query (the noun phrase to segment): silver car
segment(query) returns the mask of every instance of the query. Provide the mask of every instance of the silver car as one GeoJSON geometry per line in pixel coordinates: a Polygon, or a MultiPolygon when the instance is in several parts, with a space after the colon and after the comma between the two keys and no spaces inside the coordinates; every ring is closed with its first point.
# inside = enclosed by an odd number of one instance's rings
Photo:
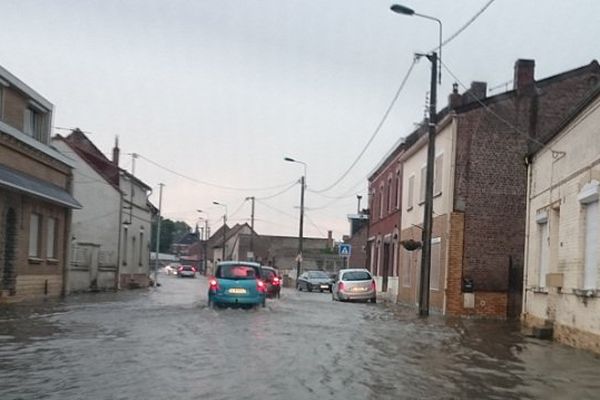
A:
{"type": "Polygon", "coordinates": [[[337,273],[332,290],[332,299],[341,301],[360,300],[370,301],[374,303],[376,302],[376,287],[374,279],[368,270],[364,269],[343,269],[337,273]]]}

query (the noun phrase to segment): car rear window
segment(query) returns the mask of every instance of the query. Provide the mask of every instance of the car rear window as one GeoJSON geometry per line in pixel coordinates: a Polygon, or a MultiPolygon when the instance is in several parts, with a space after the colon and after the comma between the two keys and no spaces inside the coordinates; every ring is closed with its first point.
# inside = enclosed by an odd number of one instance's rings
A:
{"type": "Polygon", "coordinates": [[[309,273],[309,278],[329,278],[329,277],[325,272],[315,271],[309,273]]]}
{"type": "Polygon", "coordinates": [[[216,278],[225,279],[245,280],[246,279],[256,279],[258,276],[258,272],[257,268],[251,266],[245,265],[223,265],[218,268],[216,275],[216,278]]]}
{"type": "Polygon", "coordinates": [[[263,270],[263,274],[262,274],[264,279],[271,279],[275,277],[277,275],[271,270],[263,270]]]}
{"type": "Polygon", "coordinates": [[[192,267],[190,266],[184,266],[183,268],[182,266],[182,270],[187,271],[192,271],[192,267]]]}
{"type": "Polygon", "coordinates": [[[352,272],[347,272],[342,275],[342,280],[345,281],[357,281],[370,280],[371,276],[368,272],[364,271],[350,271],[352,272]]]}

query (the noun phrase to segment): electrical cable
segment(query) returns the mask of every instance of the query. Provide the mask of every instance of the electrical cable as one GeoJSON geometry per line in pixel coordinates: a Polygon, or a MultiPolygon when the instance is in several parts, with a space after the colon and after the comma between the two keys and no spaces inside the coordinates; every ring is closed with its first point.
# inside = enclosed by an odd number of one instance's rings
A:
{"type": "Polygon", "coordinates": [[[196,179],[173,170],[143,156],[138,153],[137,152],[137,156],[155,166],[180,177],[199,184],[213,187],[227,190],[242,191],[264,191],[269,190],[278,189],[282,187],[290,185],[291,182],[287,182],[283,184],[267,187],[249,188],[237,187],[222,185],[196,179]]]}
{"type": "Polygon", "coordinates": [[[256,201],[265,206],[281,214],[289,217],[295,220],[297,220],[300,218],[299,217],[286,212],[274,207],[263,201],[259,201],[257,198],[256,201]]]}
{"type": "Polygon", "coordinates": [[[274,198],[279,196],[285,193],[294,187],[299,183],[298,181],[294,181],[291,185],[281,191],[269,196],[263,197],[255,197],[255,200],[266,200],[274,198]]]}
{"type": "Polygon", "coordinates": [[[322,193],[330,190],[342,181],[354,167],[362,157],[380,131],[387,119],[392,109],[404,88],[419,58],[415,56],[410,66],[399,87],[396,91],[392,99],[383,116],[369,139],[356,158],[342,175],[338,179],[328,186],[319,190],[313,190],[314,193],[322,193]]]}

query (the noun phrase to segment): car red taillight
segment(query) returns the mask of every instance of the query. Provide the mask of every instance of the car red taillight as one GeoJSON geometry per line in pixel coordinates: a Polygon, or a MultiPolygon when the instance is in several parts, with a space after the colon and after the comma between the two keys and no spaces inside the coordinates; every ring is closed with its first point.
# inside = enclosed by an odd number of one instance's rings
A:
{"type": "Polygon", "coordinates": [[[374,291],[376,291],[376,285],[375,280],[372,280],[371,285],[371,289],[374,291]]]}
{"type": "Polygon", "coordinates": [[[274,277],[273,280],[273,284],[276,285],[280,285],[280,283],[281,283],[279,278],[278,277],[274,277]]]}
{"type": "Polygon", "coordinates": [[[195,269],[197,268],[193,267],[191,269],[193,273],[194,271],[194,273],[198,271],[195,269]]]}
{"type": "Polygon", "coordinates": [[[257,290],[260,292],[264,292],[266,291],[266,287],[265,283],[261,280],[257,280],[257,290]]]}
{"type": "Polygon", "coordinates": [[[344,283],[343,282],[339,282],[339,283],[338,287],[339,291],[344,291],[345,289],[344,283]]]}
{"type": "Polygon", "coordinates": [[[217,291],[219,287],[218,285],[218,281],[215,279],[211,279],[209,282],[209,290],[213,291],[217,291]]]}
{"type": "Polygon", "coordinates": [[[183,269],[183,267],[179,267],[178,270],[180,273],[183,269]]]}

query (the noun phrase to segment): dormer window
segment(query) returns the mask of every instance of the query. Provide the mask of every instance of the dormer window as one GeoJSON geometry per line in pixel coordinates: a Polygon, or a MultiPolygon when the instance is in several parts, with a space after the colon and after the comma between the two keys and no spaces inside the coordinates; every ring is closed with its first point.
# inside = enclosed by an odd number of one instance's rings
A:
{"type": "Polygon", "coordinates": [[[43,114],[36,110],[31,107],[25,109],[24,115],[24,119],[23,132],[28,135],[40,141],[43,141],[43,114]]]}

